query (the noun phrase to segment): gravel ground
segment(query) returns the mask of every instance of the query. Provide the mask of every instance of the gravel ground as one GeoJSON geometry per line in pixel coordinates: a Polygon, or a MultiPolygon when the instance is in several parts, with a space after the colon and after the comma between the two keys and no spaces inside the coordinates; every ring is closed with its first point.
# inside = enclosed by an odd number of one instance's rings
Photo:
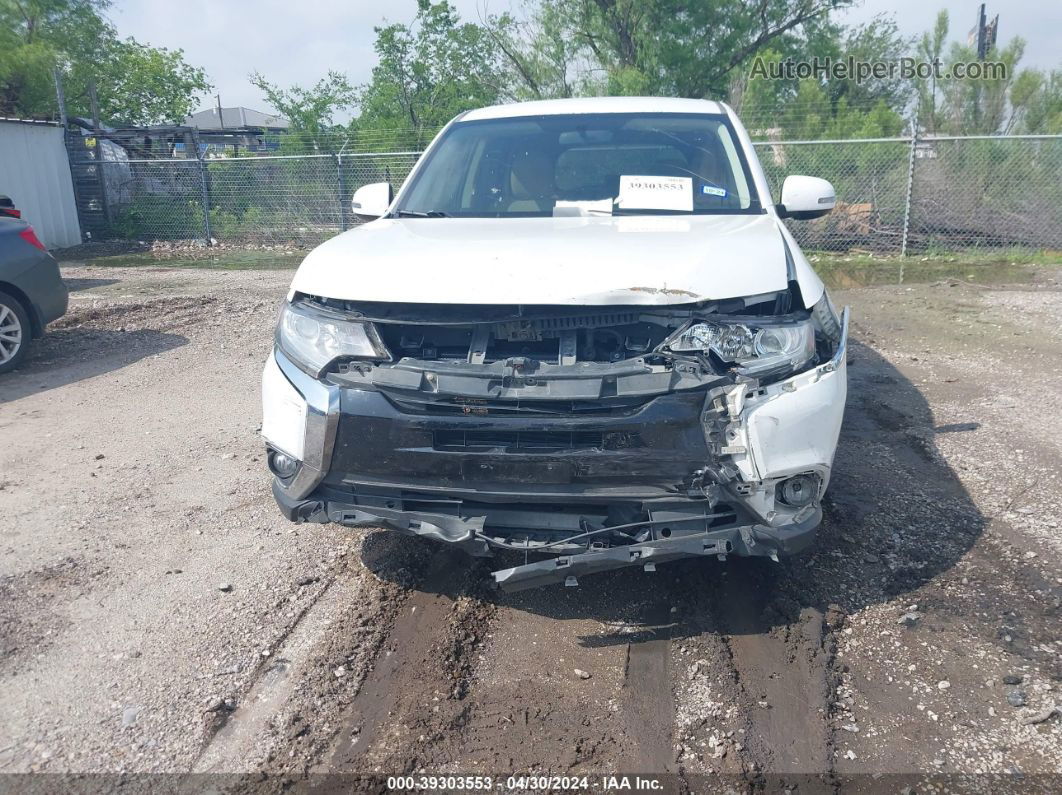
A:
{"type": "Polygon", "coordinates": [[[790,561],[682,562],[651,573],[623,571],[586,579],[579,589],[552,588],[512,595],[487,591],[485,565],[396,534],[287,524],[274,509],[259,438],[258,378],[290,272],[68,266],[72,310],[34,350],[23,369],[0,380],[0,514],[4,519],[0,585],[0,772],[267,773],[278,788],[324,773],[652,773],[677,792],[717,787],[831,792],[849,785],[895,791],[929,776],[939,786],[1055,790],[1062,779],[1061,535],[1057,495],[1062,442],[1062,292],[1049,269],[1025,285],[985,287],[956,282],[846,290],[834,297],[854,307],[849,406],[819,546],[812,554],[790,561]]]}

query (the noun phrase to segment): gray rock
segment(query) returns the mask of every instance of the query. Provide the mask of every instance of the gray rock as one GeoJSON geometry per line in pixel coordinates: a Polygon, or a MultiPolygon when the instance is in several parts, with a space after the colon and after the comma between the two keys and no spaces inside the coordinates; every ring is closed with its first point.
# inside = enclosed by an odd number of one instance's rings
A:
{"type": "Polygon", "coordinates": [[[1007,694],[1007,702],[1014,707],[1023,707],[1027,702],[1025,693],[1020,690],[1013,690],[1007,694]]]}
{"type": "Polygon", "coordinates": [[[587,680],[591,678],[592,674],[589,672],[576,668],[574,671],[575,675],[579,677],[580,679],[587,680]]]}
{"type": "Polygon", "coordinates": [[[903,625],[909,627],[915,626],[922,616],[918,611],[912,611],[904,614],[897,619],[897,624],[903,625]]]}
{"type": "Polygon", "coordinates": [[[1017,685],[1021,684],[1023,680],[1023,675],[1011,674],[1003,676],[1002,680],[1005,685],[1017,685]]]}
{"type": "Polygon", "coordinates": [[[1057,714],[1062,716],[1062,707],[1057,706],[1053,706],[1025,718],[1020,722],[1024,725],[1033,725],[1045,722],[1057,714]]]}
{"type": "Polygon", "coordinates": [[[224,582],[218,585],[218,590],[227,593],[233,591],[233,587],[230,583],[224,582]]]}
{"type": "Polygon", "coordinates": [[[132,706],[127,708],[123,711],[122,718],[122,724],[123,728],[133,726],[136,722],[142,708],[138,706],[132,706]]]}

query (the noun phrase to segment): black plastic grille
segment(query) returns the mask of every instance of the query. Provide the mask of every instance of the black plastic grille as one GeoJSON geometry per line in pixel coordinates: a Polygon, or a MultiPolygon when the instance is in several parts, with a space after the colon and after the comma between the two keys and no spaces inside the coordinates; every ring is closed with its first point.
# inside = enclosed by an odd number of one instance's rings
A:
{"type": "Polygon", "coordinates": [[[405,413],[424,414],[447,416],[465,415],[514,416],[541,415],[552,416],[605,415],[622,416],[632,413],[653,399],[653,397],[623,398],[591,400],[534,400],[455,398],[444,398],[411,394],[398,395],[389,392],[384,394],[392,404],[405,413]]]}
{"type": "MultiPolygon", "coordinates": [[[[485,430],[435,430],[434,435],[434,450],[468,451],[502,449],[511,452],[551,452],[567,450],[605,449],[605,433],[589,431],[507,431],[485,430]]],[[[613,437],[620,434],[607,434],[613,437]]]]}

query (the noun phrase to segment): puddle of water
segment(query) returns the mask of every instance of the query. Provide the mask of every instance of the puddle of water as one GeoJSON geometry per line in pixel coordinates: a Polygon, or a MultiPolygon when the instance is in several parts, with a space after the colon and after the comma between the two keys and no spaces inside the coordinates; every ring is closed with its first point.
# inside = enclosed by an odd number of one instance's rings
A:
{"type": "Polygon", "coordinates": [[[1036,266],[1006,263],[971,264],[961,262],[906,260],[893,259],[876,262],[811,262],[814,268],[829,288],[840,289],[906,283],[924,283],[952,279],[981,284],[1027,283],[1033,280],[1037,270],[1036,266]]]}

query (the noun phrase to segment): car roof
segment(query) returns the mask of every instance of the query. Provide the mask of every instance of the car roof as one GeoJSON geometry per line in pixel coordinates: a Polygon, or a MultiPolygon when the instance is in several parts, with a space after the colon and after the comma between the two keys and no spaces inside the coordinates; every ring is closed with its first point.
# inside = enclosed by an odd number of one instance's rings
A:
{"type": "Polygon", "coordinates": [[[709,100],[666,97],[590,97],[535,101],[492,106],[470,111],[459,117],[458,122],[546,115],[612,113],[673,113],[696,114],[720,114],[725,112],[725,105],[709,100]]]}

